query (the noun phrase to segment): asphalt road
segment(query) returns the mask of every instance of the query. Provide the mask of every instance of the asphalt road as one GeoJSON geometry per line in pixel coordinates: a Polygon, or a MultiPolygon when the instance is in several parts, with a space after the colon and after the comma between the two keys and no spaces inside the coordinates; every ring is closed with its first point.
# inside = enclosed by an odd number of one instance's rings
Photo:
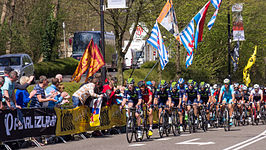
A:
{"type": "MultiPolygon", "coordinates": [[[[130,144],[127,142],[125,134],[105,136],[104,137],[90,138],[84,140],[74,141],[66,143],[51,145],[44,146],[43,149],[60,150],[62,149],[67,150],[80,150],[84,149],[99,150],[104,150],[106,149],[111,150],[128,149],[132,150],[136,149],[151,150],[166,150],[178,149],[187,150],[207,150],[235,150],[239,149],[248,150],[266,150],[266,126],[263,125],[256,126],[232,127],[231,131],[227,132],[224,131],[223,128],[211,129],[205,133],[200,130],[193,134],[183,133],[179,136],[168,135],[170,137],[159,138],[158,131],[159,130],[155,130],[151,140],[146,139],[142,142],[133,142],[130,144]]],[[[41,149],[36,147],[34,149],[41,149]]]]}

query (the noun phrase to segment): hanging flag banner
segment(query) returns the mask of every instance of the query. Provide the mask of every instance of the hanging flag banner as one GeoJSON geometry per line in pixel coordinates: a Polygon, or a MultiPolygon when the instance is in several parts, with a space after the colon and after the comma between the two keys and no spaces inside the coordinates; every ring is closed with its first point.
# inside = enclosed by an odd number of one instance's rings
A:
{"type": "Polygon", "coordinates": [[[194,44],[194,20],[191,20],[191,21],[187,27],[180,33],[180,38],[183,44],[187,51],[186,66],[186,68],[191,65],[193,60],[194,44]]]}
{"type": "Polygon", "coordinates": [[[233,68],[234,73],[237,69],[238,68],[239,56],[240,43],[238,40],[234,48],[234,49],[231,53],[231,58],[234,69],[233,68]]]}
{"type": "Polygon", "coordinates": [[[222,0],[211,0],[212,5],[214,6],[216,10],[213,15],[208,24],[208,28],[210,31],[215,22],[216,18],[218,14],[219,9],[222,2],[222,0]]]}
{"type": "Polygon", "coordinates": [[[207,2],[203,8],[198,12],[194,18],[194,19],[196,23],[195,41],[195,49],[197,49],[198,42],[201,42],[202,40],[204,25],[206,16],[209,6],[211,2],[210,0],[209,2],[207,2]]]}
{"type": "Polygon", "coordinates": [[[255,62],[256,60],[257,46],[255,46],[255,49],[253,55],[249,58],[248,62],[243,71],[243,81],[246,86],[248,86],[251,81],[250,77],[250,73],[249,72],[251,68],[255,62]]]}
{"type": "Polygon", "coordinates": [[[114,9],[123,8],[127,8],[126,4],[126,0],[108,0],[107,2],[108,6],[107,4],[107,9],[114,9]]]}
{"type": "Polygon", "coordinates": [[[232,6],[232,10],[233,14],[232,13],[233,19],[233,41],[244,41],[245,39],[244,33],[243,20],[243,16],[242,18],[241,13],[243,9],[243,4],[236,4],[232,6]]]}
{"type": "Polygon", "coordinates": [[[167,30],[172,34],[173,34],[178,41],[179,41],[179,32],[177,22],[176,15],[174,9],[172,0],[168,0],[164,7],[163,8],[158,18],[157,19],[158,22],[167,30]]]}
{"type": "Polygon", "coordinates": [[[157,50],[159,54],[160,62],[162,70],[164,70],[164,68],[169,61],[167,52],[163,41],[161,33],[159,29],[159,27],[157,21],[156,22],[153,28],[150,36],[148,40],[147,39],[147,43],[151,44],[156,50],[157,48],[157,50]]]}

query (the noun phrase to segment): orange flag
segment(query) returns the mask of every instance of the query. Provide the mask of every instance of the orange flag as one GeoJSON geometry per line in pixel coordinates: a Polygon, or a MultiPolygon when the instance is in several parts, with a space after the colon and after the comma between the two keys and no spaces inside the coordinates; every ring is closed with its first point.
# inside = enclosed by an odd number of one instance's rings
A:
{"type": "Polygon", "coordinates": [[[98,46],[95,43],[94,45],[93,39],[92,39],[89,44],[84,53],[80,61],[78,66],[75,71],[72,77],[72,80],[79,82],[81,78],[81,77],[88,69],[88,73],[86,79],[86,83],[88,79],[88,78],[97,72],[105,63],[102,55],[100,51],[99,50],[98,46]]]}

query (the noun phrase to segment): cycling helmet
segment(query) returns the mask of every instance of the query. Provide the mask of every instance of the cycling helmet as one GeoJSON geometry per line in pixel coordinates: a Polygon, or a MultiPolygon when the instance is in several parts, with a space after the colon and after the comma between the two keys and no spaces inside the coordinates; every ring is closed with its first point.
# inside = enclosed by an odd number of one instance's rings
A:
{"type": "Polygon", "coordinates": [[[213,86],[213,89],[217,89],[218,87],[217,83],[216,85],[215,83],[213,86]]]}
{"type": "Polygon", "coordinates": [[[184,84],[184,82],[185,82],[183,78],[181,78],[178,80],[178,84],[184,84]]]}
{"type": "Polygon", "coordinates": [[[230,80],[226,78],[225,80],[224,78],[224,84],[229,84],[230,82],[230,80]]]}
{"type": "Polygon", "coordinates": [[[188,83],[188,85],[193,86],[194,86],[194,81],[193,80],[189,80],[188,83]]]}
{"type": "Polygon", "coordinates": [[[205,82],[200,82],[199,88],[200,87],[201,88],[205,88],[206,84],[205,82]]]}
{"type": "Polygon", "coordinates": [[[177,89],[177,82],[172,82],[171,87],[171,89],[177,89]]]}
{"type": "Polygon", "coordinates": [[[210,88],[210,84],[207,83],[205,86],[205,88],[210,88]]]}
{"type": "Polygon", "coordinates": [[[145,81],[139,81],[138,83],[138,87],[146,86],[145,85],[145,81]]]}
{"type": "Polygon", "coordinates": [[[254,87],[254,89],[259,89],[261,87],[257,84],[255,84],[254,87]]]}
{"type": "Polygon", "coordinates": [[[146,84],[146,85],[151,86],[152,85],[151,81],[147,81],[146,84]]]}
{"type": "Polygon", "coordinates": [[[165,80],[161,80],[159,86],[161,88],[166,88],[168,85],[166,81],[165,80]]]}
{"type": "Polygon", "coordinates": [[[243,91],[247,91],[249,89],[245,86],[242,87],[243,91]]]}
{"type": "Polygon", "coordinates": [[[234,83],[234,88],[238,88],[239,86],[239,84],[238,83],[234,83]]]}
{"type": "Polygon", "coordinates": [[[129,78],[127,81],[127,84],[134,84],[135,82],[133,78],[129,78]]]}

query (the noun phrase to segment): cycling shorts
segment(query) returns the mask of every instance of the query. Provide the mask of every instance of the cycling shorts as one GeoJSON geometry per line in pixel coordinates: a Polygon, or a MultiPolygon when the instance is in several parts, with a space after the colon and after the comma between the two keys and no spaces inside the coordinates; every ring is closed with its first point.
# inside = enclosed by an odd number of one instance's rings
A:
{"type": "MultiPolygon", "coordinates": [[[[178,107],[179,103],[179,101],[172,101],[172,102],[174,105],[174,107],[178,107]]],[[[177,111],[182,112],[183,107],[183,103],[185,102],[181,102],[180,108],[177,109],[179,110],[177,111]]]]}
{"type": "Polygon", "coordinates": [[[232,98],[223,98],[223,102],[222,100],[223,104],[224,102],[230,104],[232,104],[233,103],[232,98]]]}
{"type": "Polygon", "coordinates": [[[187,104],[189,105],[193,105],[191,104],[197,103],[198,105],[198,102],[196,98],[193,100],[188,99],[187,104]]]}
{"type": "Polygon", "coordinates": [[[163,106],[161,105],[166,105],[166,104],[168,101],[168,99],[159,99],[158,102],[158,107],[161,108],[163,106]]]}

